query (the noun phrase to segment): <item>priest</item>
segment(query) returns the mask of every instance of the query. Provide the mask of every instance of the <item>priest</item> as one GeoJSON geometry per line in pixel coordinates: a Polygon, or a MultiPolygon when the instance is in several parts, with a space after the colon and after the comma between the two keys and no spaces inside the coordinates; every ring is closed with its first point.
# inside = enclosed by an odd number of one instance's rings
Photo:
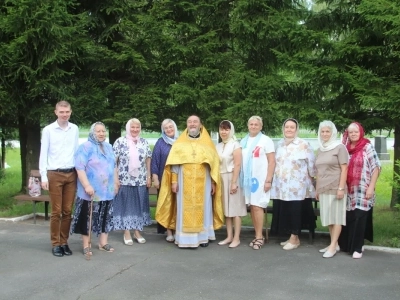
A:
{"type": "Polygon", "coordinates": [[[199,116],[193,115],[187,119],[187,128],[174,143],[168,156],[161,184],[156,213],[156,221],[167,228],[175,230],[175,243],[181,248],[188,248],[207,247],[210,240],[215,240],[214,230],[221,228],[223,224],[223,215],[221,195],[222,190],[219,169],[219,157],[215,147],[207,131],[202,124],[199,116]]]}

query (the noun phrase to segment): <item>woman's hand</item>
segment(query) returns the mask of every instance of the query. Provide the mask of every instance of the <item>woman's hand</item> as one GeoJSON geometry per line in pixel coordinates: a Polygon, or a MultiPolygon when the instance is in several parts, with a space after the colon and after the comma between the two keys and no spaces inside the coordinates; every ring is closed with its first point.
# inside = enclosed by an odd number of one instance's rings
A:
{"type": "Polygon", "coordinates": [[[344,198],[344,190],[338,190],[337,193],[337,199],[339,199],[340,200],[344,198]]]}
{"type": "Polygon", "coordinates": [[[119,181],[115,181],[114,184],[114,194],[115,196],[118,192],[120,185],[119,181]]]}
{"type": "Polygon", "coordinates": [[[150,188],[152,184],[152,182],[151,177],[147,177],[147,181],[146,184],[147,188],[150,188]]]}
{"type": "Polygon", "coordinates": [[[160,187],[160,183],[158,179],[154,179],[153,182],[153,186],[157,189],[161,188],[160,187]]]}
{"type": "Polygon", "coordinates": [[[93,196],[95,191],[94,190],[92,186],[90,185],[88,185],[84,188],[86,193],[87,194],[91,197],[93,196]]]}
{"type": "Polygon", "coordinates": [[[271,182],[265,182],[264,185],[264,192],[268,192],[271,188],[271,182]]]}
{"type": "Polygon", "coordinates": [[[370,186],[369,186],[366,192],[366,199],[368,200],[372,198],[374,194],[374,188],[370,186]]]}
{"type": "Polygon", "coordinates": [[[237,193],[238,187],[238,185],[236,183],[232,182],[230,188],[230,194],[234,194],[237,193]]]}

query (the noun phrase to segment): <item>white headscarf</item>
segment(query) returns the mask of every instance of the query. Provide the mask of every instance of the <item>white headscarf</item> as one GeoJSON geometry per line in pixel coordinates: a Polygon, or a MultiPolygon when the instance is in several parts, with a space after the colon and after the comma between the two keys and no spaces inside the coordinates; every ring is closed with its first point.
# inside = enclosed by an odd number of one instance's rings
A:
{"type": "MultiPolygon", "coordinates": [[[[230,132],[228,138],[224,143],[229,143],[227,142],[235,141],[237,140],[235,135],[235,131],[233,123],[228,120],[225,120],[221,121],[221,123],[225,121],[228,122],[229,122],[230,126],[230,132]]],[[[220,135],[221,141],[222,139],[220,135]]]]}
{"type": "Polygon", "coordinates": [[[163,140],[168,144],[172,145],[177,139],[179,137],[179,133],[176,124],[173,120],[169,119],[166,119],[162,122],[161,127],[161,132],[163,140]],[[172,123],[174,127],[175,133],[174,132],[174,137],[169,137],[165,134],[163,126],[170,123],[172,123]]]}
{"type": "Polygon", "coordinates": [[[318,141],[320,146],[319,149],[324,152],[329,151],[341,144],[341,143],[337,138],[337,131],[336,127],[333,122],[332,122],[328,120],[324,120],[319,124],[318,135],[318,141]],[[331,135],[330,139],[326,142],[323,141],[321,137],[320,132],[323,127],[329,127],[331,131],[331,135]]]}

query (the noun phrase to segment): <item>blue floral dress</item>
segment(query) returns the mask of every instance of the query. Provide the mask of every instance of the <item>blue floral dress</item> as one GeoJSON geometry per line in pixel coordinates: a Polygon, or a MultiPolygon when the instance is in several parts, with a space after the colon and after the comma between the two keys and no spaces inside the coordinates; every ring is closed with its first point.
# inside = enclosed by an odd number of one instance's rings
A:
{"type": "Polygon", "coordinates": [[[120,188],[113,202],[114,210],[113,218],[114,230],[129,230],[133,229],[142,231],[144,226],[152,225],[150,214],[148,189],[146,185],[147,181],[147,176],[150,176],[150,170],[146,170],[146,159],[151,158],[152,154],[148,143],[144,138],[139,138],[136,146],[139,154],[140,167],[138,177],[133,177],[128,173],[129,165],[129,149],[126,137],[121,137],[116,140],[113,146],[118,168],[118,175],[120,184],[120,188]]]}

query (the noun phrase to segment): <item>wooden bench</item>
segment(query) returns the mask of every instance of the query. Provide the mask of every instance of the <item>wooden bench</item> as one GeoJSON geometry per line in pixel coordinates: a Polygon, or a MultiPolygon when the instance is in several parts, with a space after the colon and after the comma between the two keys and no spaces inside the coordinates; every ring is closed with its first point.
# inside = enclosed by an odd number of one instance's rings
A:
{"type": "MultiPolygon", "coordinates": [[[[46,191],[42,190],[42,194],[41,195],[37,197],[33,197],[28,194],[30,193],[22,194],[18,195],[14,197],[15,200],[20,201],[32,201],[33,205],[33,210],[34,224],[36,224],[36,203],[44,202],[45,208],[45,220],[49,220],[48,211],[50,200],[50,198],[46,191]]],[[[30,177],[34,177],[40,179],[41,178],[39,170],[31,170],[30,175],[30,177]]]]}
{"type": "MultiPolygon", "coordinates": [[[[272,206],[268,206],[264,211],[266,213],[265,217],[266,237],[268,241],[268,237],[267,218],[267,214],[273,214],[273,208],[272,206]]],[[[320,210],[318,206],[318,202],[314,199],[312,199],[313,203],[313,207],[315,216],[316,219],[320,214],[320,210]]],[[[315,230],[309,230],[309,239],[310,243],[312,243],[315,237],[315,230]]],[[[157,197],[157,189],[153,187],[152,186],[149,190],[149,195],[156,195],[157,197]]],[[[150,206],[155,208],[157,205],[157,200],[152,200],[149,202],[150,206]]],[[[247,211],[250,212],[250,208],[248,206],[247,211]]],[[[272,203],[272,202],[273,201],[269,202],[272,203]]]]}

